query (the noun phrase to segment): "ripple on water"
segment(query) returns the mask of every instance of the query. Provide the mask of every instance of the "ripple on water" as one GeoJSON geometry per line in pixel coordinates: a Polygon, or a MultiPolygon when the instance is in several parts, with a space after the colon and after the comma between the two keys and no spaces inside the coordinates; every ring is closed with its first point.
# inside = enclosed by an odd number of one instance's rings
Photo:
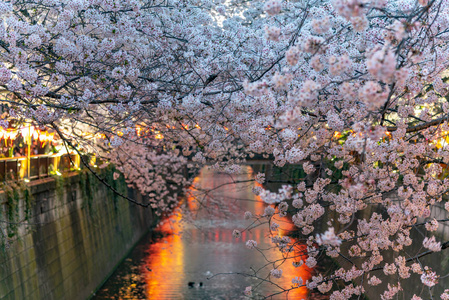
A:
{"type": "MultiPolygon", "coordinates": [[[[243,243],[249,239],[257,240],[260,247],[266,248],[270,246],[266,238],[268,234],[267,228],[260,227],[249,232],[244,232],[240,240],[232,237],[232,230],[249,225],[243,219],[243,211],[262,212],[265,205],[251,192],[252,184],[236,184],[224,185],[232,180],[245,180],[251,178],[251,168],[248,172],[235,178],[205,170],[194,180],[195,186],[205,189],[223,186],[213,192],[212,196],[220,199],[224,204],[229,203],[230,207],[226,216],[220,216],[219,211],[215,211],[213,215],[206,213],[198,215],[197,223],[183,227],[184,236],[174,234],[179,228],[167,225],[161,229],[156,238],[150,234],[143,238],[105,284],[96,294],[95,299],[194,299],[203,300],[218,299],[223,300],[248,299],[242,294],[245,287],[260,283],[252,278],[239,275],[216,275],[220,273],[250,273],[252,268],[258,268],[265,264],[264,257],[255,251],[246,248],[243,243]],[[188,282],[195,282],[194,287],[189,287],[188,282]],[[204,286],[198,286],[201,281],[204,286]]],[[[276,282],[287,288],[291,286],[291,278],[301,276],[305,279],[310,278],[310,271],[303,267],[296,269],[289,263],[282,266],[285,275],[276,282]]],[[[258,289],[261,294],[265,295],[280,291],[269,284],[261,284],[258,289]]],[[[299,289],[290,294],[288,299],[300,299],[307,296],[307,289],[299,289]]],[[[268,255],[269,259],[279,258],[281,254],[274,252],[268,255]]],[[[286,299],[285,294],[271,299],[286,299]]],[[[196,203],[189,203],[189,207],[196,209],[196,203]]],[[[194,197],[188,197],[187,202],[195,201],[194,197]]],[[[269,267],[265,272],[269,272],[269,267]]]]}

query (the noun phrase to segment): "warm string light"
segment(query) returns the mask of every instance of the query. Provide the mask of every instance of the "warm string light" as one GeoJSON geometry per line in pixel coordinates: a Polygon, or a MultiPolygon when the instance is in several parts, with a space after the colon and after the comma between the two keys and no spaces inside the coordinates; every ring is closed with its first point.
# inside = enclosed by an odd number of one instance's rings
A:
{"type": "Polygon", "coordinates": [[[40,140],[38,141],[43,142],[52,141],[54,138],[54,134],[56,133],[51,133],[47,131],[37,129],[33,126],[28,126],[30,127],[23,127],[19,129],[12,129],[10,128],[6,129],[0,128],[0,139],[10,140],[12,141],[16,139],[19,134],[25,139],[27,139],[31,136],[34,140],[40,140]]]}

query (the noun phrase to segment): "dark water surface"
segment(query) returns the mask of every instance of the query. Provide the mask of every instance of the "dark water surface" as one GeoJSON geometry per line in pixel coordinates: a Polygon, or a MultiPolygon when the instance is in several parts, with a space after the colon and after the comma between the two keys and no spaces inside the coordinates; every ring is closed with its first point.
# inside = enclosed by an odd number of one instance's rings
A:
{"type": "MultiPolygon", "coordinates": [[[[266,225],[243,233],[241,238],[236,239],[231,236],[234,229],[245,229],[251,222],[243,219],[243,213],[247,211],[262,213],[265,207],[264,203],[250,192],[255,183],[248,180],[252,178],[250,167],[244,167],[243,174],[231,176],[204,169],[196,179],[191,190],[194,196],[189,196],[184,200],[195,221],[182,224],[166,223],[154,233],[146,236],[142,240],[97,293],[93,300],[104,299],[249,299],[242,294],[246,286],[258,287],[254,295],[269,295],[282,290],[269,283],[235,273],[250,274],[253,268],[258,269],[265,265],[267,266],[257,273],[260,277],[265,278],[274,265],[265,259],[272,261],[282,258],[278,252],[270,251],[266,253],[266,259],[258,251],[245,248],[246,239],[255,239],[261,248],[271,248],[268,238],[269,231],[266,225]],[[189,287],[188,282],[195,282],[195,287],[189,287]],[[210,189],[214,190],[208,194],[203,191],[210,189]],[[230,275],[218,273],[234,273],[230,275]],[[204,286],[198,286],[201,281],[204,286]],[[183,235],[177,234],[182,231],[183,235]]],[[[272,281],[283,287],[289,288],[293,277],[299,276],[306,280],[310,278],[310,271],[306,266],[295,268],[288,262],[281,266],[283,277],[272,281]]],[[[299,288],[289,293],[277,295],[270,299],[302,299],[307,297],[307,289],[299,288]]],[[[177,220],[182,220],[179,214],[177,220]]]]}
{"type": "MultiPolygon", "coordinates": [[[[252,286],[256,291],[254,295],[256,299],[282,291],[274,285],[240,274],[249,274],[265,265],[256,275],[265,279],[274,265],[266,260],[275,261],[282,258],[279,252],[272,251],[264,252],[265,258],[259,251],[246,249],[245,242],[249,239],[257,240],[259,248],[271,248],[267,225],[243,232],[241,239],[232,238],[232,230],[246,228],[252,221],[244,221],[243,214],[247,210],[261,215],[266,206],[251,190],[254,185],[251,167],[245,167],[242,174],[232,176],[203,169],[200,175],[195,179],[191,192],[183,201],[187,208],[187,212],[177,216],[178,221],[190,218],[194,221],[183,224],[166,223],[156,231],[144,237],[128,257],[92,299],[249,299],[242,294],[246,286],[252,286]],[[188,282],[195,282],[195,287],[189,288],[188,282]],[[235,273],[231,275],[217,275],[220,273],[235,273]],[[199,282],[204,286],[198,287],[199,282]]],[[[425,257],[420,260],[421,264],[431,266],[441,276],[438,283],[432,290],[434,299],[438,299],[443,290],[449,288],[449,257],[444,250],[425,257]]],[[[311,278],[311,270],[304,266],[295,268],[288,262],[279,267],[284,271],[281,279],[273,279],[274,283],[284,288],[291,288],[291,279],[298,276],[306,280],[311,278]]],[[[419,275],[413,274],[410,278],[402,282],[403,299],[410,299],[414,294],[419,295],[424,299],[430,299],[429,289],[423,288],[419,275]]],[[[377,287],[366,286],[366,295],[371,299],[380,299],[380,294],[387,289],[387,283],[395,284],[391,277],[386,278],[381,270],[373,273],[384,281],[377,287]]],[[[412,257],[424,251],[421,244],[424,234],[418,228],[412,231],[412,237],[418,241],[412,246],[407,248],[407,257],[412,257]]],[[[298,288],[287,294],[278,294],[268,299],[307,299],[307,288],[298,288]]],[[[440,241],[449,240],[449,223],[442,223],[435,234],[440,241]]],[[[442,203],[441,207],[433,206],[431,216],[442,220],[448,216],[442,203]]],[[[281,225],[280,235],[285,234],[293,225],[286,220],[281,225]]],[[[394,261],[390,254],[384,256],[386,261],[394,261]]],[[[311,299],[319,299],[317,294],[308,296],[311,299]]]]}

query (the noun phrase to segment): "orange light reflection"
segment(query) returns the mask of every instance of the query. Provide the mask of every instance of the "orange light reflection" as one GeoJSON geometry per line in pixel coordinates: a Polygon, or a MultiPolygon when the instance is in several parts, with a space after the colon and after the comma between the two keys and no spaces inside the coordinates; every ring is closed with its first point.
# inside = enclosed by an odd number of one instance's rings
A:
{"type": "MultiPolygon", "coordinates": [[[[301,260],[305,261],[307,258],[306,252],[307,246],[301,243],[295,238],[291,238],[292,242],[295,246],[294,251],[283,256],[288,260],[280,267],[283,271],[283,275],[286,279],[290,280],[296,277],[301,277],[304,283],[312,278],[313,269],[309,268],[304,264],[299,267],[294,267],[292,263],[294,262],[298,262],[301,260]]],[[[291,220],[286,217],[280,218],[275,215],[272,220],[280,225],[278,232],[279,237],[287,236],[291,233],[298,230],[291,220]]],[[[289,299],[308,299],[309,290],[305,286],[301,286],[289,292],[289,299]]]]}
{"type": "MultiPolygon", "coordinates": [[[[185,277],[185,264],[189,258],[185,257],[188,244],[184,245],[185,241],[177,233],[183,230],[179,222],[183,216],[179,213],[173,217],[173,222],[166,222],[160,227],[160,231],[167,234],[164,238],[154,242],[151,246],[141,266],[141,271],[146,284],[145,292],[148,299],[164,299],[168,294],[176,296],[173,292],[178,289],[174,287],[185,286],[187,281],[185,277]],[[167,290],[167,280],[170,280],[170,291],[167,290]]],[[[254,239],[262,244],[268,240],[266,227],[260,227],[247,231],[242,231],[242,237],[238,240],[232,237],[232,229],[224,228],[218,228],[202,231],[192,230],[190,238],[200,243],[206,243],[212,241],[219,241],[227,243],[241,243],[249,239],[254,239]]],[[[295,252],[283,255],[287,260],[278,267],[284,271],[281,279],[273,281],[285,288],[293,287],[291,280],[296,277],[301,277],[303,281],[310,280],[313,270],[304,265],[295,268],[291,262],[305,261],[307,257],[304,253],[307,247],[292,239],[295,243],[295,252]]],[[[288,218],[275,218],[274,222],[280,224],[279,236],[289,235],[291,231],[298,230],[288,218]]],[[[191,186],[186,196],[186,204],[190,212],[196,212],[201,205],[195,197],[197,191],[191,186]]],[[[306,287],[301,287],[291,290],[288,294],[288,299],[307,299],[309,292],[306,287]]],[[[266,205],[259,196],[254,196],[255,201],[252,207],[253,213],[262,214],[266,205]]],[[[213,188],[213,182],[205,180],[209,174],[202,178],[196,177],[192,185],[207,189],[207,187],[213,188]]],[[[239,189],[234,185],[230,185],[226,187],[226,193],[237,195],[239,189]]],[[[270,259],[282,259],[281,253],[277,251],[270,254],[270,259]]],[[[231,208],[231,214],[241,214],[241,211],[235,211],[231,208]]],[[[241,192],[240,196],[247,195],[249,199],[252,195],[241,192]]],[[[220,251],[216,247],[213,251],[220,251]]],[[[206,198],[201,201],[208,201],[206,198]]]]}
{"type": "MultiPolygon", "coordinates": [[[[297,262],[301,260],[305,261],[307,258],[306,252],[307,246],[298,242],[297,239],[291,238],[293,243],[295,244],[295,251],[289,254],[284,255],[288,260],[279,268],[283,270],[283,277],[287,281],[297,277],[301,277],[304,283],[311,279],[313,270],[304,264],[299,267],[294,267],[292,263],[297,262]]],[[[279,237],[287,236],[298,229],[288,217],[280,218],[276,214],[272,220],[280,225],[278,232],[279,237]]],[[[289,292],[289,299],[307,299],[309,291],[304,285],[289,292]]],[[[263,201],[260,196],[255,196],[256,202],[255,208],[256,208],[255,214],[263,214],[264,210],[267,205],[263,201]]],[[[262,237],[260,230],[256,230],[256,241],[260,241],[262,237]]],[[[254,182],[255,186],[263,186],[256,182],[254,182]]],[[[288,288],[287,282],[283,288],[288,288]]]]}
{"type": "Polygon", "coordinates": [[[146,279],[146,294],[148,299],[162,299],[167,295],[167,291],[161,288],[168,279],[172,285],[185,285],[185,279],[180,276],[173,276],[174,269],[179,274],[183,274],[184,258],[184,246],[179,233],[182,229],[179,222],[182,217],[180,213],[179,215],[174,216],[172,221],[164,223],[160,228],[160,232],[168,234],[163,240],[157,241],[151,245],[151,255],[147,255],[141,269],[142,273],[146,279]]]}

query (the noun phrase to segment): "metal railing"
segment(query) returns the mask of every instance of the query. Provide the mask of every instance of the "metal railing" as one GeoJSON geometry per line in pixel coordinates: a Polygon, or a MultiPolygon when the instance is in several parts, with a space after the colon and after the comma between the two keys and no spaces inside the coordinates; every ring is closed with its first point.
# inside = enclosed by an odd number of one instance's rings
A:
{"type": "Polygon", "coordinates": [[[51,155],[35,155],[30,157],[28,162],[26,157],[4,158],[0,158],[0,181],[13,180],[21,180],[25,179],[32,180],[47,177],[52,174],[61,174],[80,167],[80,157],[76,154],[55,154],[51,155]],[[28,171],[28,164],[30,166],[28,171]]]}

